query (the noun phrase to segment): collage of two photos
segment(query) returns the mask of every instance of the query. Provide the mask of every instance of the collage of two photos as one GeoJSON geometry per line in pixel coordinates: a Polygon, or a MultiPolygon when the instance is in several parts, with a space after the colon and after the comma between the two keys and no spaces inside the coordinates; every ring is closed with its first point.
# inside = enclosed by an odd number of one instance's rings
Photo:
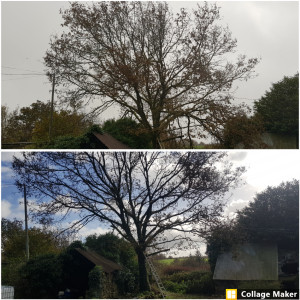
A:
{"type": "Polygon", "coordinates": [[[299,298],[299,1],[88,1],[84,2],[44,1],[1,1],[1,299],[295,299],[299,298]]]}

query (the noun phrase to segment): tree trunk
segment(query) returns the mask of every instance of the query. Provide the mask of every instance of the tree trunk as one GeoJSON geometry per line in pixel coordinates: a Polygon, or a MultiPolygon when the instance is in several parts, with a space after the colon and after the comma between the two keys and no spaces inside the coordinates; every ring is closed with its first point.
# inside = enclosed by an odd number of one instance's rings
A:
{"type": "Polygon", "coordinates": [[[139,288],[140,292],[147,291],[151,290],[150,289],[149,283],[148,280],[148,276],[146,266],[146,259],[142,250],[136,250],[136,252],[138,256],[139,274],[139,288]]]}
{"type": "Polygon", "coordinates": [[[153,149],[160,149],[161,147],[159,141],[159,134],[154,130],[152,133],[152,145],[153,149]]]}

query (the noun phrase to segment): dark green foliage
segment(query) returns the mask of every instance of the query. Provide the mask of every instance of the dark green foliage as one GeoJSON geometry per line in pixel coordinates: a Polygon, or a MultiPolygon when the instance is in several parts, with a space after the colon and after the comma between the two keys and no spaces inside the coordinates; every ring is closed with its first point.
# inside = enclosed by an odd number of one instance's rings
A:
{"type": "Polygon", "coordinates": [[[127,268],[125,268],[117,273],[116,284],[117,284],[120,295],[126,295],[131,294],[137,291],[138,284],[138,280],[137,279],[138,275],[137,270],[135,272],[133,269],[133,271],[127,268]]]}
{"type": "Polygon", "coordinates": [[[295,276],[290,276],[281,280],[281,288],[284,289],[299,289],[299,273],[295,276]]]}
{"type": "MultiPolygon", "coordinates": [[[[19,268],[23,266],[26,262],[25,247],[26,236],[25,231],[23,228],[23,222],[16,219],[12,221],[2,218],[1,222],[2,238],[2,266],[1,270],[2,276],[2,282],[3,284],[15,286],[19,275],[19,268]]],[[[30,258],[35,258],[41,255],[53,253],[53,254],[58,253],[66,246],[66,241],[62,238],[57,237],[55,232],[52,232],[44,228],[39,228],[31,227],[29,230],[30,252],[30,258]]]]}
{"type": "Polygon", "coordinates": [[[137,264],[136,259],[136,255],[134,250],[130,244],[124,240],[118,237],[112,233],[107,233],[107,234],[96,236],[98,235],[91,235],[86,238],[85,245],[88,248],[109,259],[126,267],[130,268],[134,268],[137,264]]]}
{"type": "Polygon", "coordinates": [[[89,272],[88,279],[89,289],[87,293],[87,297],[90,299],[96,298],[97,299],[102,298],[102,289],[103,291],[102,282],[102,277],[105,276],[101,267],[100,266],[96,266],[89,272]]]}
{"type": "Polygon", "coordinates": [[[234,221],[231,223],[225,223],[214,229],[210,236],[208,236],[206,240],[207,244],[206,253],[208,255],[209,265],[210,263],[211,272],[214,272],[215,267],[219,254],[227,251],[231,248],[232,244],[242,242],[246,239],[246,234],[242,231],[238,230],[234,221]]]}
{"type": "Polygon", "coordinates": [[[198,279],[191,280],[187,282],[187,286],[186,293],[191,294],[198,294],[196,293],[205,294],[212,294],[215,290],[213,279],[211,273],[205,273],[207,274],[202,274],[202,276],[198,279]]]}
{"type": "Polygon", "coordinates": [[[276,281],[272,280],[251,280],[247,281],[239,281],[237,284],[237,288],[239,289],[254,290],[252,289],[263,290],[279,290],[280,288],[280,283],[277,279],[276,281]]]}
{"type": "Polygon", "coordinates": [[[236,220],[231,224],[224,224],[215,230],[207,240],[207,253],[212,272],[214,271],[217,258],[219,254],[230,249],[233,244],[248,242],[268,242],[277,243],[279,248],[295,250],[298,254],[299,232],[299,183],[296,179],[289,182],[283,183],[276,187],[269,187],[264,191],[256,195],[253,202],[239,212],[236,220]]]}
{"type": "Polygon", "coordinates": [[[262,117],[266,130],[272,133],[291,135],[298,135],[299,129],[299,73],[291,77],[285,77],[280,81],[272,85],[271,89],[258,101],[256,101],[254,105],[255,113],[262,117]]]}
{"type": "Polygon", "coordinates": [[[159,293],[154,292],[156,291],[145,291],[143,292],[138,294],[137,298],[140,299],[156,299],[161,298],[161,294],[159,293]]]}
{"type": "Polygon", "coordinates": [[[97,132],[100,133],[102,132],[99,126],[97,125],[92,125],[83,135],[75,137],[71,136],[62,136],[55,139],[50,143],[41,143],[37,144],[38,149],[39,148],[52,149],[101,149],[101,144],[93,134],[93,132],[97,132]]]}
{"type": "Polygon", "coordinates": [[[248,238],[253,241],[269,241],[276,242],[284,248],[297,249],[299,240],[299,181],[294,180],[289,182],[283,183],[276,187],[269,187],[264,191],[256,195],[253,202],[250,202],[249,206],[238,212],[238,222],[237,226],[248,233],[248,238]]]}
{"type": "Polygon", "coordinates": [[[107,120],[104,124],[102,128],[104,132],[108,133],[118,140],[129,146],[130,148],[135,149],[146,149],[151,148],[151,136],[145,132],[145,131],[138,123],[133,120],[129,118],[122,118],[124,119],[113,120],[115,119],[107,120]]]}
{"type": "Polygon", "coordinates": [[[4,263],[2,259],[1,272],[1,281],[2,285],[13,286],[17,286],[19,281],[20,273],[20,268],[22,268],[25,263],[17,260],[9,262],[10,263],[5,262],[4,263]]]}
{"type": "Polygon", "coordinates": [[[8,220],[9,219],[2,218],[1,221],[1,248],[2,260],[4,260],[9,257],[16,259],[21,258],[16,256],[14,252],[13,254],[11,250],[16,249],[15,242],[17,239],[18,241],[21,234],[22,236],[23,230],[23,222],[16,219],[12,221],[8,220]],[[9,250],[11,251],[7,251],[8,248],[13,248],[9,250]]]}
{"type": "Polygon", "coordinates": [[[164,286],[168,291],[176,293],[180,293],[184,294],[186,293],[187,285],[184,281],[180,283],[174,282],[169,280],[165,280],[167,281],[164,281],[164,286]]]}
{"type": "Polygon", "coordinates": [[[72,250],[77,248],[84,249],[85,249],[85,248],[82,242],[78,240],[77,240],[73,242],[68,246],[69,247],[65,250],[68,252],[72,251],[72,250]]]}
{"type": "Polygon", "coordinates": [[[20,277],[18,285],[15,288],[16,298],[26,298],[30,299],[35,298],[46,299],[57,298],[58,293],[61,283],[62,271],[61,262],[57,255],[51,254],[46,254],[29,260],[27,264],[23,266],[20,270],[20,277]]]}
{"type": "Polygon", "coordinates": [[[122,295],[135,292],[137,288],[138,268],[136,256],[135,252],[131,245],[127,242],[125,240],[121,239],[112,233],[107,233],[107,234],[96,236],[98,235],[91,235],[86,238],[85,246],[108,259],[109,259],[123,266],[123,269],[117,274],[116,281],[118,288],[119,293],[122,295]]]}
{"type": "Polygon", "coordinates": [[[182,273],[177,273],[166,277],[164,284],[167,290],[178,293],[199,294],[210,294],[214,292],[214,285],[212,277],[212,273],[208,272],[180,272],[182,273]]]}
{"type": "MultiPolygon", "coordinates": [[[[60,239],[56,237],[54,232],[47,231],[43,229],[33,227],[28,230],[30,245],[30,257],[32,258],[44,254],[53,253],[57,253],[61,251],[65,245],[64,245],[60,239]]],[[[18,261],[23,261],[24,263],[26,257],[25,252],[25,248],[26,234],[24,229],[16,231],[14,236],[10,236],[9,238],[3,237],[4,239],[2,246],[2,259],[7,262],[18,261]]]]}
{"type": "Polygon", "coordinates": [[[96,234],[88,236],[86,239],[85,243],[86,247],[111,260],[118,263],[120,262],[120,253],[121,251],[119,243],[120,239],[118,237],[111,233],[107,233],[107,234],[97,236],[96,234]]]}

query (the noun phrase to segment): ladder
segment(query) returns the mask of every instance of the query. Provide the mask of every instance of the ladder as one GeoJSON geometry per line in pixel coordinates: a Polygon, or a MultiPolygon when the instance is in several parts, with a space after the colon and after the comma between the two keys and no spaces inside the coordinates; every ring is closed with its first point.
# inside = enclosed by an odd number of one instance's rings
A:
{"type": "Polygon", "coordinates": [[[166,298],[166,290],[162,283],[162,282],[158,274],[152,261],[147,255],[145,252],[144,255],[146,259],[146,261],[149,267],[151,272],[155,279],[157,285],[161,294],[163,299],[166,298]]]}

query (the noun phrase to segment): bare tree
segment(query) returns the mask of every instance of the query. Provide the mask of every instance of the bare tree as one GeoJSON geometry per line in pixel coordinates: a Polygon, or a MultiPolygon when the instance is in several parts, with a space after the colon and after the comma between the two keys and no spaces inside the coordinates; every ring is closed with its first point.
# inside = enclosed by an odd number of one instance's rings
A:
{"type": "Polygon", "coordinates": [[[165,139],[184,137],[188,139],[191,145],[193,136],[202,137],[208,133],[218,138],[220,130],[228,117],[233,116],[241,108],[234,107],[231,102],[232,98],[230,91],[234,81],[249,79],[259,59],[253,58],[247,60],[245,56],[233,56],[237,43],[228,28],[219,24],[219,8],[215,5],[204,4],[191,13],[184,9],[175,15],[170,11],[167,2],[139,2],[113,1],[88,4],[72,2],[70,8],[61,12],[67,32],[53,38],[45,57],[45,62],[51,75],[55,70],[58,85],[62,86],[62,99],[67,102],[88,101],[96,98],[99,102],[99,113],[116,103],[124,113],[131,116],[143,126],[145,131],[151,132],[153,148],[160,148],[165,139]]]}
{"type": "Polygon", "coordinates": [[[164,251],[164,245],[185,239],[184,233],[197,234],[217,218],[221,214],[224,203],[224,194],[232,187],[236,185],[243,168],[233,169],[231,165],[226,163],[225,153],[204,152],[188,153],[132,152],[86,152],[82,153],[70,152],[24,152],[22,158],[14,158],[13,167],[17,177],[17,184],[21,187],[25,183],[38,201],[37,217],[43,220],[54,217],[56,213],[63,213],[67,216],[72,212],[76,211],[78,220],[72,224],[78,229],[95,219],[103,224],[107,224],[121,236],[131,243],[138,255],[140,290],[149,290],[145,260],[145,251],[151,249],[152,254],[164,251]]]}

